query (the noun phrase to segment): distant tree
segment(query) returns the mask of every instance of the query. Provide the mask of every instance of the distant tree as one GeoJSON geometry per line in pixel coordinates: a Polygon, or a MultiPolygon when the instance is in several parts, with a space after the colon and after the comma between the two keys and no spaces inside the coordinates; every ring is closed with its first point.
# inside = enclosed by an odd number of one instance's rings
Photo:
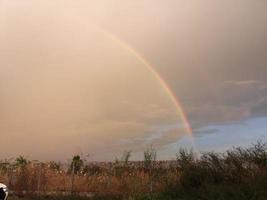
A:
{"type": "Polygon", "coordinates": [[[72,161],[70,167],[70,171],[74,174],[78,174],[82,169],[84,165],[84,162],[79,155],[75,155],[74,157],[73,155],[72,161]]]}
{"type": "Polygon", "coordinates": [[[194,149],[187,150],[182,148],[182,150],[181,148],[177,154],[176,152],[176,160],[179,168],[181,169],[185,169],[192,165],[195,162],[196,158],[195,154],[193,150],[194,149]]]}
{"type": "Polygon", "coordinates": [[[132,151],[124,151],[122,157],[122,161],[125,166],[128,165],[129,161],[129,160],[131,156],[132,151]]]}
{"type": "Polygon", "coordinates": [[[144,164],[146,171],[147,169],[149,174],[150,180],[150,195],[152,195],[153,191],[153,181],[154,177],[152,171],[154,164],[154,163],[156,160],[156,154],[157,156],[156,150],[152,147],[154,146],[150,146],[150,148],[146,149],[144,152],[144,164]]]}
{"type": "Polygon", "coordinates": [[[29,190],[30,182],[30,172],[27,166],[29,163],[29,161],[23,156],[21,155],[15,159],[14,165],[14,169],[17,169],[16,180],[14,184],[14,187],[16,191],[19,195],[21,195],[23,191],[27,191],[29,190]]]}
{"type": "Polygon", "coordinates": [[[157,156],[156,150],[152,147],[154,146],[150,146],[150,148],[146,149],[144,152],[144,162],[145,168],[149,169],[150,168],[152,167],[154,161],[156,161],[156,154],[157,156]]]}
{"type": "Polygon", "coordinates": [[[19,168],[25,167],[29,162],[24,156],[21,155],[15,159],[15,166],[19,168]]]}
{"type": "Polygon", "coordinates": [[[5,174],[9,171],[11,164],[10,160],[1,160],[0,163],[0,172],[3,174],[5,174]]]}
{"type": "Polygon", "coordinates": [[[84,166],[84,161],[82,160],[80,155],[75,155],[74,157],[73,155],[72,161],[70,165],[70,167],[69,171],[70,171],[72,175],[71,182],[71,193],[75,192],[74,191],[74,189],[75,175],[76,175],[80,172],[81,172],[84,166]]]}

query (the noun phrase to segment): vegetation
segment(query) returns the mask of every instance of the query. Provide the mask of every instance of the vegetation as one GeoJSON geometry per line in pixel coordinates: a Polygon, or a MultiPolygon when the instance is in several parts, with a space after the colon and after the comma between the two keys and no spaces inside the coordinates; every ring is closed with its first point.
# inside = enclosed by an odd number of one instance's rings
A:
{"type": "Polygon", "coordinates": [[[54,162],[43,163],[36,161],[29,161],[25,158],[21,156],[14,160],[5,160],[0,162],[1,182],[8,183],[9,187],[12,192],[10,199],[24,198],[31,199],[39,198],[69,200],[75,199],[83,200],[87,199],[98,200],[151,200],[159,200],[267,200],[267,145],[260,141],[248,148],[234,148],[224,153],[216,153],[212,152],[204,153],[200,156],[196,156],[193,151],[182,149],[177,153],[176,160],[170,161],[156,161],[156,152],[152,147],[144,152],[144,162],[130,162],[131,151],[125,151],[120,161],[103,163],[87,163],[78,155],[74,156],[70,164],[67,166],[54,162]]]}

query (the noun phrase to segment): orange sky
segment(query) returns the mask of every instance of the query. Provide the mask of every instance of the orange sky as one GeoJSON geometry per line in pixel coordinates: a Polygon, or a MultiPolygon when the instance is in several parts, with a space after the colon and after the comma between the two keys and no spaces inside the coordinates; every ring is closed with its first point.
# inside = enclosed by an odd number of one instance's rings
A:
{"type": "Polygon", "coordinates": [[[170,96],[155,76],[132,52],[110,37],[112,35],[123,41],[152,64],[182,103],[194,130],[213,124],[234,122],[250,117],[265,115],[262,108],[265,104],[264,88],[266,88],[266,58],[267,30],[266,26],[267,10],[266,0],[238,0],[234,1],[208,0],[199,1],[189,0],[144,0],[140,1],[124,0],[99,0],[95,1],[75,0],[0,0],[0,127],[1,137],[6,138],[0,140],[1,150],[0,159],[21,154],[37,159],[65,159],[76,153],[90,154],[92,160],[112,159],[124,150],[142,151],[152,143],[161,151],[165,150],[164,158],[173,156],[167,146],[175,143],[186,134],[181,116],[177,116],[177,111],[170,96]]]}
{"type": "MultiPolygon", "coordinates": [[[[1,147],[5,149],[0,156],[5,157],[21,154],[40,159],[54,159],[65,158],[75,153],[91,154],[95,156],[106,156],[107,152],[117,153],[129,148],[136,150],[145,149],[145,144],[136,145],[135,139],[143,140],[150,137],[152,128],[156,125],[175,123],[182,124],[182,120],[176,115],[175,106],[158,81],[142,62],[116,42],[100,31],[88,20],[80,21],[71,8],[59,1],[54,3],[30,1],[26,2],[16,1],[11,2],[3,1],[2,6],[1,24],[0,43],[1,60],[0,75],[1,105],[0,126],[1,136],[7,139],[0,142],[1,147]],[[120,141],[132,139],[126,145],[120,141]]],[[[178,139],[179,135],[184,134],[185,130],[178,130],[174,133],[166,134],[166,141],[170,136],[173,141],[178,139]]]]}

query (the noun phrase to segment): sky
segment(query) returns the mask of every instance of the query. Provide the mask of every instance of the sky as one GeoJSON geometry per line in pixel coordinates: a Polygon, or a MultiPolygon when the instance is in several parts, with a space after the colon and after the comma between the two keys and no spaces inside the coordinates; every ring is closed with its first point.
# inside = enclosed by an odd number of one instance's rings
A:
{"type": "Polygon", "coordinates": [[[263,0],[165,0],[142,0],[138,1],[126,0],[51,0],[0,0],[0,120],[1,146],[0,159],[24,155],[32,159],[47,160],[67,160],[75,154],[81,154],[89,160],[113,160],[127,150],[132,150],[134,159],[142,159],[142,152],[152,145],[158,151],[158,159],[172,159],[180,147],[195,148],[199,151],[224,151],[235,146],[246,146],[260,139],[267,142],[267,2],[263,0]],[[193,139],[185,126],[190,123],[193,139]]]}

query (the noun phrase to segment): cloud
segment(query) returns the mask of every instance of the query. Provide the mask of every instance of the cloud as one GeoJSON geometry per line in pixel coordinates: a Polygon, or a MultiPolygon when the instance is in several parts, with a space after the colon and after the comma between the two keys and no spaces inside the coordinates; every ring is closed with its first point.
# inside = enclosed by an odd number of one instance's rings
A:
{"type": "Polygon", "coordinates": [[[232,80],[228,80],[223,82],[226,84],[234,85],[245,86],[259,84],[263,83],[262,82],[258,80],[246,80],[242,81],[232,80]]]}
{"type": "Polygon", "coordinates": [[[137,152],[142,152],[148,147],[152,145],[152,146],[158,150],[161,150],[167,147],[168,145],[176,143],[184,136],[188,134],[186,129],[182,128],[170,128],[165,129],[166,127],[164,128],[165,130],[164,131],[156,132],[151,131],[149,132],[145,135],[133,138],[123,139],[118,140],[116,143],[109,146],[110,150],[114,152],[118,152],[122,149],[131,150],[137,152]]]}
{"type": "Polygon", "coordinates": [[[196,129],[196,135],[198,132],[197,128],[214,124],[219,124],[238,123],[243,120],[248,118],[252,118],[258,116],[266,117],[265,106],[265,101],[267,96],[265,90],[267,83],[263,81],[259,80],[227,80],[216,86],[218,91],[218,100],[214,102],[207,99],[205,103],[201,101],[192,105],[187,108],[191,120],[193,125],[196,129]]]}
{"type": "Polygon", "coordinates": [[[200,137],[204,135],[206,135],[218,133],[219,130],[215,128],[202,129],[200,128],[194,131],[196,137],[200,137]]]}
{"type": "Polygon", "coordinates": [[[251,112],[254,117],[266,117],[267,115],[267,95],[263,98],[262,98],[260,102],[254,106],[252,107],[251,112]]]}
{"type": "Polygon", "coordinates": [[[175,107],[158,81],[136,58],[109,38],[106,34],[113,34],[133,48],[150,62],[180,100],[194,130],[195,134],[201,134],[199,129],[216,124],[236,123],[247,118],[267,116],[266,108],[267,90],[267,56],[266,2],[262,1],[239,0],[235,2],[231,1],[209,0],[205,2],[177,1],[164,2],[151,0],[145,1],[116,0],[112,1],[82,1],[68,2],[59,0],[51,2],[35,1],[22,2],[17,0],[1,4],[0,24],[3,31],[0,32],[0,128],[1,134],[17,145],[15,150],[4,141],[0,142],[1,147],[11,154],[18,152],[35,155],[42,154],[43,158],[50,157],[56,149],[60,152],[57,156],[70,154],[77,149],[93,152],[97,155],[104,155],[109,148],[117,151],[129,147],[137,150],[143,148],[150,142],[162,147],[178,140],[185,131],[177,129],[160,130],[162,134],[158,136],[158,131],[153,132],[153,127],[164,127],[177,123],[181,125],[181,119],[177,116],[175,107]],[[106,35],[92,27],[95,25],[100,27],[106,35]],[[42,150],[47,148],[47,156],[42,150]],[[115,141],[124,141],[120,145],[115,141]],[[150,137],[157,134],[158,138],[150,137]],[[33,148],[38,150],[32,153],[33,148]]]}

